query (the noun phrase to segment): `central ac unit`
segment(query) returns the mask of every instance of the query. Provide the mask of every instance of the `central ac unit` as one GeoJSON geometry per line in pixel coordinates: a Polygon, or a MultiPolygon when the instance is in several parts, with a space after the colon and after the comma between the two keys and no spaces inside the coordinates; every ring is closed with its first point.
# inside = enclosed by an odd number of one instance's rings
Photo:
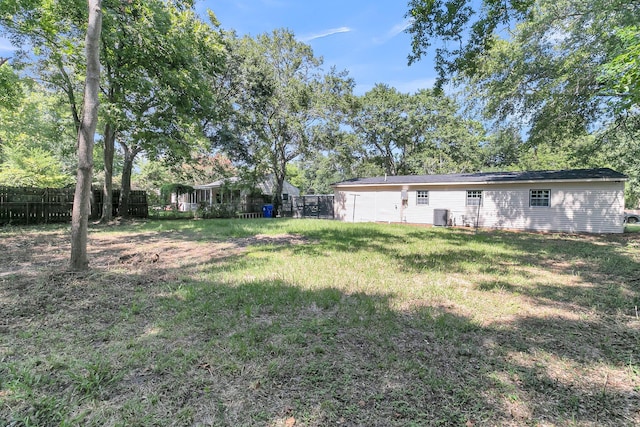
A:
{"type": "Polygon", "coordinates": [[[433,224],[435,226],[446,226],[448,225],[449,217],[449,210],[445,209],[434,209],[434,213],[433,224]]]}

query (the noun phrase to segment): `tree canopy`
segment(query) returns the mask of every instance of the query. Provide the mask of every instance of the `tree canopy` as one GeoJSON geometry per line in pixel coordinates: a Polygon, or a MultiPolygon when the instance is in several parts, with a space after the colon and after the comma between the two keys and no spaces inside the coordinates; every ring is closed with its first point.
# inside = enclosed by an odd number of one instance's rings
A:
{"type": "MultiPolygon", "coordinates": [[[[380,83],[362,96],[353,96],[354,81],[344,72],[323,69],[323,60],[287,29],[240,39],[232,32],[224,32],[212,12],[207,23],[196,14],[192,0],[103,0],[102,5],[100,111],[97,140],[104,170],[105,200],[108,204],[116,152],[122,157],[122,211],[126,209],[134,162],[143,155],[147,169],[136,175],[146,185],[160,185],[157,174],[164,173],[168,182],[196,183],[219,175],[211,154],[221,149],[234,164],[234,174],[248,169],[256,177],[273,174],[280,186],[288,176],[313,193],[331,191],[329,183],[357,176],[462,172],[486,169],[556,169],[610,165],[630,175],[633,182],[640,180],[640,167],[634,153],[638,132],[640,33],[637,25],[640,9],[638,0],[482,0],[413,0],[409,1],[410,33],[413,37],[411,63],[433,52],[439,79],[436,87],[407,94],[380,83]],[[467,100],[441,92],[446,80],[459,85],[467,100]]],[[[65,175],[76,165],[69,136],[80,129],[86,70],[83,51],[88,18],[85,0],[13,0],[0,3],[0,31],[19,48],[8,63],[0,58],[0,143],[7,148],[0,152],[5,171],[31,167],[24,159],[34,155],[35,140],[41,141],[39,159],[51,163],[50,177],[65,175]],[[19,79],[27,75],[39,83],[24,86],[19,79]],[[68,109],[63,115],[57,103],[64,97],[68,109]],[[30,114],[43,120],[20,120],[30,114]],[[65,136],[55,144],[55,133],[65,136]]],[[[280,191],[276,191],[274,203],[278,209],[280,191]]]]}
{"type": "MultiPolygon", "coordinates": [[[[101,35],[103,74],[100,82],[102,135],[99,141],[103,144],[104,161],[105,201],[109,203],[115,141],[119,143],[124,159],[121,198],[122,211],[126,212],[132,165],[137,155],[142,152],[152,158],[158,156],[179,159],[189,155],[194,144],[203,144],[202,126],[217,119],[218,100],[215,91],[217,74],[223,67],[224,47],[212,13],[210,24],[205,23],[194,13],[192,0],[167,1],[162,0],[142,1],[105,0],[102,5],[104,23],[101,35]]],[[[15,45],[24,47],[17,52],[14,62],[48,85],[51,89],[65,94],[75,127],[79,129],[81,113],[77,99],[81,99],[85,68],[82,49],[87,17],[86,5],[81,0],[62,0],[54,2],[31,0],[4,2],[0,7],[0,22],[3,32],[15,45]]]]}
{"type": "Polygon", "coordinates": [[[430,90],[421,90],[412,95],[403,93],[383,84],[379,84],[360,98],[349,124],[356,137],[357,150],[365,161],[379,166],[381,172],[391,175],[426,174],[476,171],[481,164],[480,146],[483,136],[483,130],[479,123],[464,119],[458,113],[459,107],[448,97],[437,94],[430,90]]]}
{"type": "Polygon", "coordinates": [[[227,120],[212,136],[213,140],[235,160],[239,161],[259,174],[270,173],[275,176],[277,185],[274,195],[274,208],[278,211],[281,201],[281,195],[288,164],[294,160],[321,148],[321,139],[318,135],[326,121],[331,110],[331,100],[351,91],[351,83],[333,70],[325,74],[321,69],[322,59],[314,56],[309,46],[296,40],[293,34],[286,30],[276,30],[271,33],[259,35],[255,38],[247,37],[234,40],[232,47],[232,70],[228,84],[231,89],[230,106],[227,120]]]}
{"type": "MultiPolygon", "coordinates": [[[[467,93],[471,104],[478,108],[484,120],[495,125],[494,135],[505,135],[501,128],[515,129],[524,139],[517,151],[519,159],[516,168],[611,166],[628,174],[633,182],[637,181],[638,160],[630,150],[629,143],[638,133],[639,78],[640,36],[637,23],[640,18],[640,2],[633,0],[541,0],[503,1],[411,0],[408,14],[413,20],[409,32],[412,36],[412,52],[410,62],[418,60],[434,48],[440,86],[447,81],[459,83],[467,93]]],[[[500,144],[506,149],[513,149],[513,144],[500,144]]],[[[498,139],[490,147],[496,153],[498,139]]],[[[630,194],[639,191],[629,186],[630,194]]]]}
{"type": "MultiPolygon", "coordinates": [[[[193,2],[185,1],[172,3],[156,0],[147,2],[130,2],[108,17],[103,44],[108,47],[103,56],[105,67],[103,90],[105,117],[105,155],[112,156],[114,140],[118,142],[124,156],[121,198],[121,215],[126,215],[133,163],[138,154],[144,153],[150,158],[162,157],[176,162],[187,158],[195,146],[204,142],[203,128],[207,123],[216,121],[219,114],[215,80],[223,68],[224,50],[221,33],[215,29],[217,22],[211,14],[211,25],[202,22],[191,8],[193,2]]],[[[105,161],[105,167],[113,161],[105,161]]]]}
{"type": "Polygon", "coordinates": [[[444,82],[448,81],[454,73],[462,72],[467,75],[473,75],[476,70],[476,61],[485,51],[491,48],[496,39],[496,33],[506,29],[511,25],[528,19],[536,0],[483,0],[479,2],[475,0],[410,0],[407,16],[412,21],[407,31],[412,35],[412,53],[408,56],[410,64],[420,59],[428,53],[430,48],[435,50],[434,60],[438,78],[437,87],[441,88],[444,82]]]}
{"type": "Polygon", "coordinates": [[[19,105],[22,97],[22,87],[19,81],[19,76],[7,62],[9,59],[0,58],[0,108],[14,108],[19,105]]]}

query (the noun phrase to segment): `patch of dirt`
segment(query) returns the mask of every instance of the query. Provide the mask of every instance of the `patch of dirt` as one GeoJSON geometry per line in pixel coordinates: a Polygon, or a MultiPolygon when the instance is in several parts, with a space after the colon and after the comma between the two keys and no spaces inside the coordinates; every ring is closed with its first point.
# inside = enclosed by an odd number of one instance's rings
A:
{"type": "MultiPolygon", "coordinates": [[[[192,237],[173,232],[130,232],[126,234],[90,232],[88,244],[89,272],[74,272],[68,270],[70,247],[69,235],[67,231],[47,232],[37,231],[31,232],[10,233],[0,237],[0,329],[0,333],[9,333],[43,322],[43,327],[52,327],[51,321],[58,325],[61,330],[78,323],[78,319],[99,328],[103,324],[105,331],[113,322],[112,315],[131,305],[138,291],[167,283],[178,282],[203,265],[220,262],[240,256],[253,245],[297,245],[307,243],[303,237],[293,234],[261,235],[245,238],[210,241],[197,241],[192,237]]],[[[0,360],[6,350],[0,342],[0,360]]],[[[71,334],[69,339],[78,339],[71,334]]]]}
{"type": "Polygon", "coordinates": [[[309,243],[309,239],[302,236],[286,233],[285,234],[273,235],[259,234],[255,236],[247,238],[241,239],[235,241],[242,246],[261,244],[289,245],[293,245],[304,244],[309,243]]]}
{"type": "MultiPolygon", "coordinates": [[[[126,268],[133,268],[137,270],[162,271],[178,267],[184,268],[239,255],[252,245],[299,245],[308,243],[308,239],[298,235],[290,234],[268,235],[264,234],[243,238],[206,242],[183,239],[173,231],[164,233],[131,233],[126,236],[126,242],[121,235],[94,233],[90,233],[88,244],[88,255],[91,267],[103,270],[126,268]]],[[[35,276],[43,271],[66,271],[70,249],[69,235],[64,232],[51,233],[30,235],[25,232],[17,236],[4,237],[0,246],[0,279],[16,275],[35,276]]]]}

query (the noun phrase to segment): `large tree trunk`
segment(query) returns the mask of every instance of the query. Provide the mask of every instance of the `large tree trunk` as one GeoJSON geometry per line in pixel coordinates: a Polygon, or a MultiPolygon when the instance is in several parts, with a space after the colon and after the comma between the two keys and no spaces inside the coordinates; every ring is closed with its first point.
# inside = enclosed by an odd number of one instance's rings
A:
{"type": "Polygon", "coordinates": [[[108,122],[105,126],[104,135],[104,176],[103,199],[103,204],[101,222],[106,223],[112,220],[113,188],[112,182],[113,180],[113,164],[115,148],[116,129],[108,122]]]}
{"type": "Polygon", "coordinates": [[[124,160],[122,176],[121,190],[119,204],[119,208],[118,215],[126,219],[129,215],[129,199],[131,188],[131,179],[133,163],[139,151],[138,149],[131,149],[125,144],[121,143],[124,153],[124,160]]]}
{"type": "Polygon", "coordinates": [[[98,104],[98,95],[100,79],[99,47],[102,19],[101,10],[101,0],[88,0],[89,15],[85,46],[87,66],[83,105],[83,115],[78,133],[78,164],[77,181],[73,205],[71,235],[71,246],[70,269],[75,270],[84,270],[88,268],[87,248],[88,220],[90,209],[91,186],[92,180],[94,135],[97,126],[98,104]]]}

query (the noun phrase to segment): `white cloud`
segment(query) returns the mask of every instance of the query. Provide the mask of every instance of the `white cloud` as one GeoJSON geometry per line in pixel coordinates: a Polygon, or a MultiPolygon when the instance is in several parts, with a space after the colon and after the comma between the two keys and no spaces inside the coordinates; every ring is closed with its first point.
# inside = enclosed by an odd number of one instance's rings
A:
{"type": "Polygon", "coordinates": [[[373,39],[374,43],[381,44],[393,38],[399,34],[403,32],[413,24],[413,18],[409,18],[400,23],[393,26],[385,35],[381,37],[377,37],[373,39]]]}
{"type": "Polygon", "coordinates": [[[391,38],[403,32],[413,24],[413,18],[411,18],[406,20],[401,23],[394,26],[388,33],[388,37],[391,38]]]}
{"type": "Polygon", "coordinates": [[[317,33],[305,36],[299,38],[299,40],[303,42],[308,42],[320,38],[322,38],[341,33],[345,33],[353,31],[350,27],[340,27],[338,28],[330,29],[317,33]]]}

